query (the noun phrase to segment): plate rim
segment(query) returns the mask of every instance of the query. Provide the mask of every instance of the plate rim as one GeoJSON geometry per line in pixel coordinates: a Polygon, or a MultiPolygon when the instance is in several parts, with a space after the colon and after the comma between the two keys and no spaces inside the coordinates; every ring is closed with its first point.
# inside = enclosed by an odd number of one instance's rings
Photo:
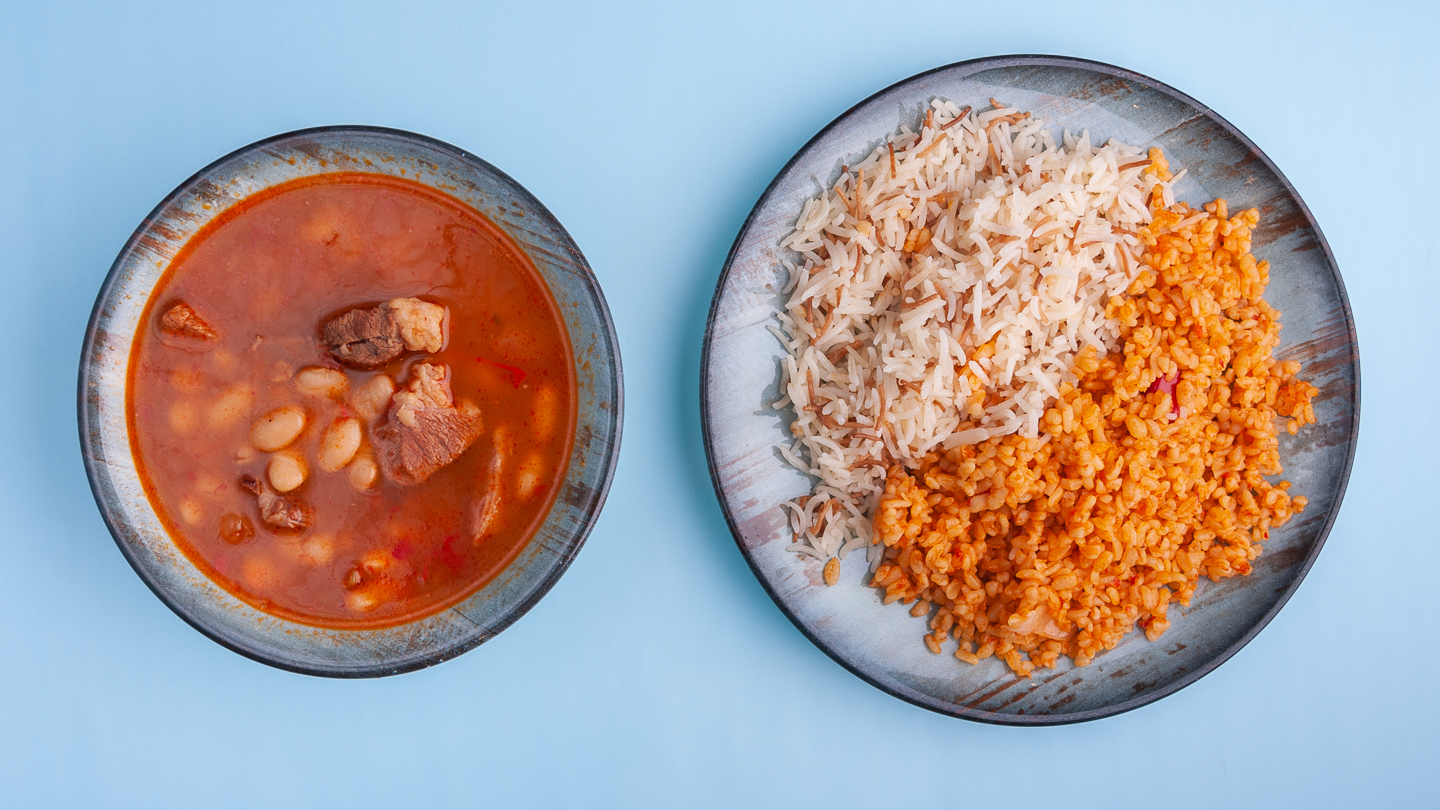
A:
{"type": "Polygon", "coordinates": [[[699,384],[702,437],[712,485],[733,540],[756,579],[774,604],[802,635],[840,666],[871,686],[913,705],[947,716],[993,725],[1028,727],[1058,726],[1091,721],[1122,714],[1150,704],[1190,686],[1222,665],[1254,639],[1275,617],[1295,593],[1317,559],[1338,517],[1353,467],[1358,442],[1361,407],[1361,368],[1358,338],[1351,306],[1338,263],[1317,221],[1296,188],[1263,150],[1215,110],[1165,83],[1135,71],[1085,58],[1040,54],[1009,54],[974,58],[935,67],[894,82],[851,106],[806,141],[769,182],[742,224],[722,266],[707,317],[703,338],[699,384]],[[1313,232],[1337,288],[1341,312],[1347,331],[1355,380],[1346,454],[1336,488],[1336,498],[1304,559],[1299,562],[1293,577],[1273,606],[1236,641],[1196,669],[1149,693],[1107,706],[1069,713],[1027,715],[985,711],[931,699],[917,691],[911,695],[880,681],[847,660],[822,641],[788,607],[775,590],[744,543],[739,526],[725,492],[716,462],[709,401],[709,382],[716,315],[736,257],[754,221],[782,179],[788,176],[810,149],[858,111],[884,95],[937,74],[954,71],[964,78],[994,68],[1034,66],[1055,67],[1082,70],[1145,84],[1200,112],[1253,152],[1295,202],[1313,232]]]}
{"type": "Polygon", "coordinates": [[[76,398],[78,436],[86,480],[106,528],[128,565],[158,600],[193,629],[224,648],[256,662],[288,672],[342,680],[378,678],[421,670],[463,655],[503,632],[527,613],[559,582],[587,541],[605,506],[618,464],[624,424],[624,382],[622,356],[611,312],[597,276],[565,226],[534,194],[507,173],[473,153],[433,137],[403,129],[363,124],[333,124],[289,130],[240,146],[207,163],[178,184],[143,217],[121,247],[99,287],[86,326],[79,361],[76,398]],[[119,529],[124,522],[101,484],[110,480],[102,462],[91,451],[99,431],[86,394],[95,378],[93,362],[100,336],[101,315],[131,255],[152,227],[172,205],[224,164],[284,141],[345,134],[373,135],[418,144],[450,155],[463,164],[473,164],[509,186],[534,206],[534,214],[548,220],[573,248],[573,260],[585,270],[584,283],[592,290],[607,344],[615,362],[610,375],[615,394],[612,417],[614,436],[604,457],[605,470],[592,504],[574,534],[575,544],[560,555],[528,594],[485,631],[471,634],[449,645],[392,662],[379,662],[353,667],[331,667],[306,664],[269,655],[247,646],[208,626],[169,594],[143,565],[119,529]]]}

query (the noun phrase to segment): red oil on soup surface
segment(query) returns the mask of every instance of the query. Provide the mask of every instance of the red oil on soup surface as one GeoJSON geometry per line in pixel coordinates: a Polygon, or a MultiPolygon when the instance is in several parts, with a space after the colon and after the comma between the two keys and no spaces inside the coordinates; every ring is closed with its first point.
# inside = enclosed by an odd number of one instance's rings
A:
{"type": "Polygon", "coordinates": [[[175,542],[202,571],[235,596],[260,610],[311,625],[347,628],[383,627],[410,621],[457,603],[497,575],[520,552],[546,516],[566,471],[574,430],[576,392],[571,349],[557,305],[528,258],[501,230],[468,206],[417,183],[372,174],[346,173],[296,180],[252,195],[217,217],[187,243],[154,290],[143,316],[128,369],[127,410],[133,454],[150,501],[175,542]],[[403,388],[419,363],[444,364],[456,402],[478,405],[482,424],[478,438],[457,458],[422,482],[403,484],[381,473],[365,488],[354,468],[375,457],[375,432],[393,413],[366,418],[357,406],[357,394],[382,373],[403,388]],[[447,308],[444,345],[439,351],[408,351],[374,371],[342,367],[321,343],[321,325],[340,312],[412,297],[447,308]],[[276,453],[258,449],[251,436],[256,421],[286,405],[304,410],[304,430],[284,451],[307,470],[303,484],[283,495],[304,508],[308,524],[300,530],[276,529],[261,519],[256,499],[240,485],[245,476],[264,481],[276,453]],[[361,447],[347,467],[329,472],[318,461],[326,426],[351,417],[362,423],[361,447]],[[214,335],[202,339],[166,332],[161,320],[178,302],[187,305],[214,335]],[[343,373],[345,393],[321,397],[297,384],[298,371],[322,367],[343,373]]]}

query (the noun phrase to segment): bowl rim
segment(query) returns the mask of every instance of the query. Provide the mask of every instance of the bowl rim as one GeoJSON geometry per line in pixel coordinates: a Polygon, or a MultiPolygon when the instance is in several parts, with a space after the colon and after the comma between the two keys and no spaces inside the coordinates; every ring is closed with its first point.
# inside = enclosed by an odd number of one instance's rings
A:
{"type": "Polygon", "coordinates": [[[1066,725],[1111,717],[1148,705],[1191,685],[1233,657],[1272,621],[1300,586],[1321,551],[1339,513],[1352,470],[1358,441],[1361,405],[1361,373],[1358,338],[1349,299],[1335,257],[1311,211],[1293,185],[1270,158],[1241,131],[1209,107],[1165,83],[1134,71],[1095,60],[1047,54],[1013,54],[982,57],[946,64],[906,77],[867,96],[824,126],[789,159],[765,188],[740,228],[722,266],[704,331],[699,380],[702,436],[712,485],[731,535],[755,578],[778,608],[802,634],[832,660],[863,681],[905,702],[944,715],[992,725],[1031,727],[1066,725]],[[987,711],[925,698],[924,693],[907,694],[875,678],[831,649],[791,610],[775,590],[746,545],[722,483],[715,452],[711,424],[709,383],[712,347],[717,313],[737,256],[753,222],[779,184],[818,142],[860,110],[882,96],[940,73],[957,72],[963,78],[992,68],[1053,67],[1085,71],[1148,85],[1199,112],[1253,152],[1295,202],[1316,239],[1339,294],[1340,307],[1348,333],[1355,381],[1346,452],[1334,503],[1319,528],[1311,548],[1297,565],[1292,579],[1272,607],[1234,642],[1195,670],[1181,675],[1161,688],[1121,702],[1097,708],[1062,714],[1011,714],[987,711]]]}
{"type": "MultiPolygon", "coordinates": [[[[143,218],[121,248],[101,284],[87,322],[79,362],[77,389],[77,426],[86,479],[106,527],[125,560],[154,595],[179,618],[217,644],[254,661],[289,672],[338,679],[374,678],[401,674],[427,668],[462,655],[504,631],[532,609],[558,582],[585,544],[606,503],[619,458],[624,422],[624,377],[619,343],[610,310],[596,275],[567,229],[536,196],[510,175],[477,155],[430,136],[396,128],[358,124],[338,124],[303,128],[280,133],[236,148],[203,166],[180,183],[143,218]],[[98,428],[88,403],[87,391],[94,379],[93,364],[103,310],[121,276],[127,260],[145,236],[175,202],[225,163],[284,141],[340,134],[370,135],[396,139],[445,153],[461,163],[473,165],[513,188],[533,209],[533,213],[548,221],[571,248],[570,259],[586,272],[579,274],[594,301],[604,333],[602,338],[614,360],[609,375],[615,394],[609,420],[613,425],[613,438],[603,456],[604,470],[592,501],[573,532],[574,542],[559,554],[530,591],[481,632],[472,633],[453,643],[404,658],[395,663],[378,662],[362,666],[341,667],[313,666],[271,656],[240,643],[214,629],[175,600],[139,560],[119,529],[125,522],[102,489],[102,462],[93,452],[98,428]]],[[[355,632],[389,631],[414,622],[408,622],[355,632]]],[[[421,622],[455,606],[414,619],[421,622]]],[[[268,613],[264,614],[281,621],[291,621],[268,613]]]]}

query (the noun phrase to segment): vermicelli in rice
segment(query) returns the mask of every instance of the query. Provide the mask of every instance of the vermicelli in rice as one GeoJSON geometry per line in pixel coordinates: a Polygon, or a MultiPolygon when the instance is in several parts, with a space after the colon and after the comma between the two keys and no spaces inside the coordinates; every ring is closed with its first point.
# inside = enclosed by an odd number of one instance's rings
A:
{"type": "Polygon", "coordinates": [[[1041,122],[1001,106],[979,114],[936,99],[918,133],[903,127],[860,163],[843,171],[836,185],[807,203],[785,245],[797,252],[778,335],[790,353],[784,362],[785,396],[776,407],[793,406],[797,416],[786,458],[821,481],[812,498],[793,505],[793,523],[803,539],[799,550],[823,559],[864,545],[872,535],[869,516],[891,462],[915,464],[928,453],[1008,434],[1039,436],[1041,417],[1067,379],[1074,353],[1085,347],[1113,350],[1118,327],[1103,315],[1106,301],[1126,288],[1138,272],[1141,244],[1135,230],[1151,220],[1146,200],[1154,189],[1170,200],[1169,184],[1144,171],[1152,162],[1139,148],[1112,141],[1096,148],[1086,132],[1056,140],[1041,122]]]}

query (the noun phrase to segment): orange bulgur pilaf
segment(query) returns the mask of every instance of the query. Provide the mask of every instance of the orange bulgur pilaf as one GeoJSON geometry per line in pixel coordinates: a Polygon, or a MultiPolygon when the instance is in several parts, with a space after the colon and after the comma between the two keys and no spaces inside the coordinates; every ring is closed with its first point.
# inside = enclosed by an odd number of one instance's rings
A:
{"type": "MultiPolygon", "coordinates": [[[[1196,212],[1181,202],[1166,210],[1154,199],[1154,220],[1140,232],[1147,267],[1105,311],[1122,325],[1123,350],[1103,358],[1089,348],[1074,361],[1077,384],[1062,386],[1059,399],[1044,417],[1044,438],[1007,436],[930,455],[914,473],[893,465],[875,517],[875,542],[886,546],[871,585],[884,591],[884,601],[913,603],[912,616],[932,614],[925,643],[936,654],[950,637],[959,643],[954,656],[972,664],[994,655],[1025,677],[1068,654],[1081,667],[1117,644],[1137,623],[1153,642],[1167,629],[1169,603],[1188,604],[1201,575],[1214,580],[1250,573],[1269,531],[1305,508],[1306,498],[1289,496],[1289,482],[1271,484],[1265,477],[1280,473],[1276,419],[1288,416],[1288,433],[1316,420],[1310,401],[1318,389],[1296,378],[1299,363],[1275,361],[1271,351],[1279,344],[1280,314],[1263,300],[1269,265],[1249,253],[1259,212],[1252,209],[1230,216],[1222,199],[1196,212]]],[[[1169,177],[1164,156],[1152,148],[1150,170],[1169,177]]]]}

